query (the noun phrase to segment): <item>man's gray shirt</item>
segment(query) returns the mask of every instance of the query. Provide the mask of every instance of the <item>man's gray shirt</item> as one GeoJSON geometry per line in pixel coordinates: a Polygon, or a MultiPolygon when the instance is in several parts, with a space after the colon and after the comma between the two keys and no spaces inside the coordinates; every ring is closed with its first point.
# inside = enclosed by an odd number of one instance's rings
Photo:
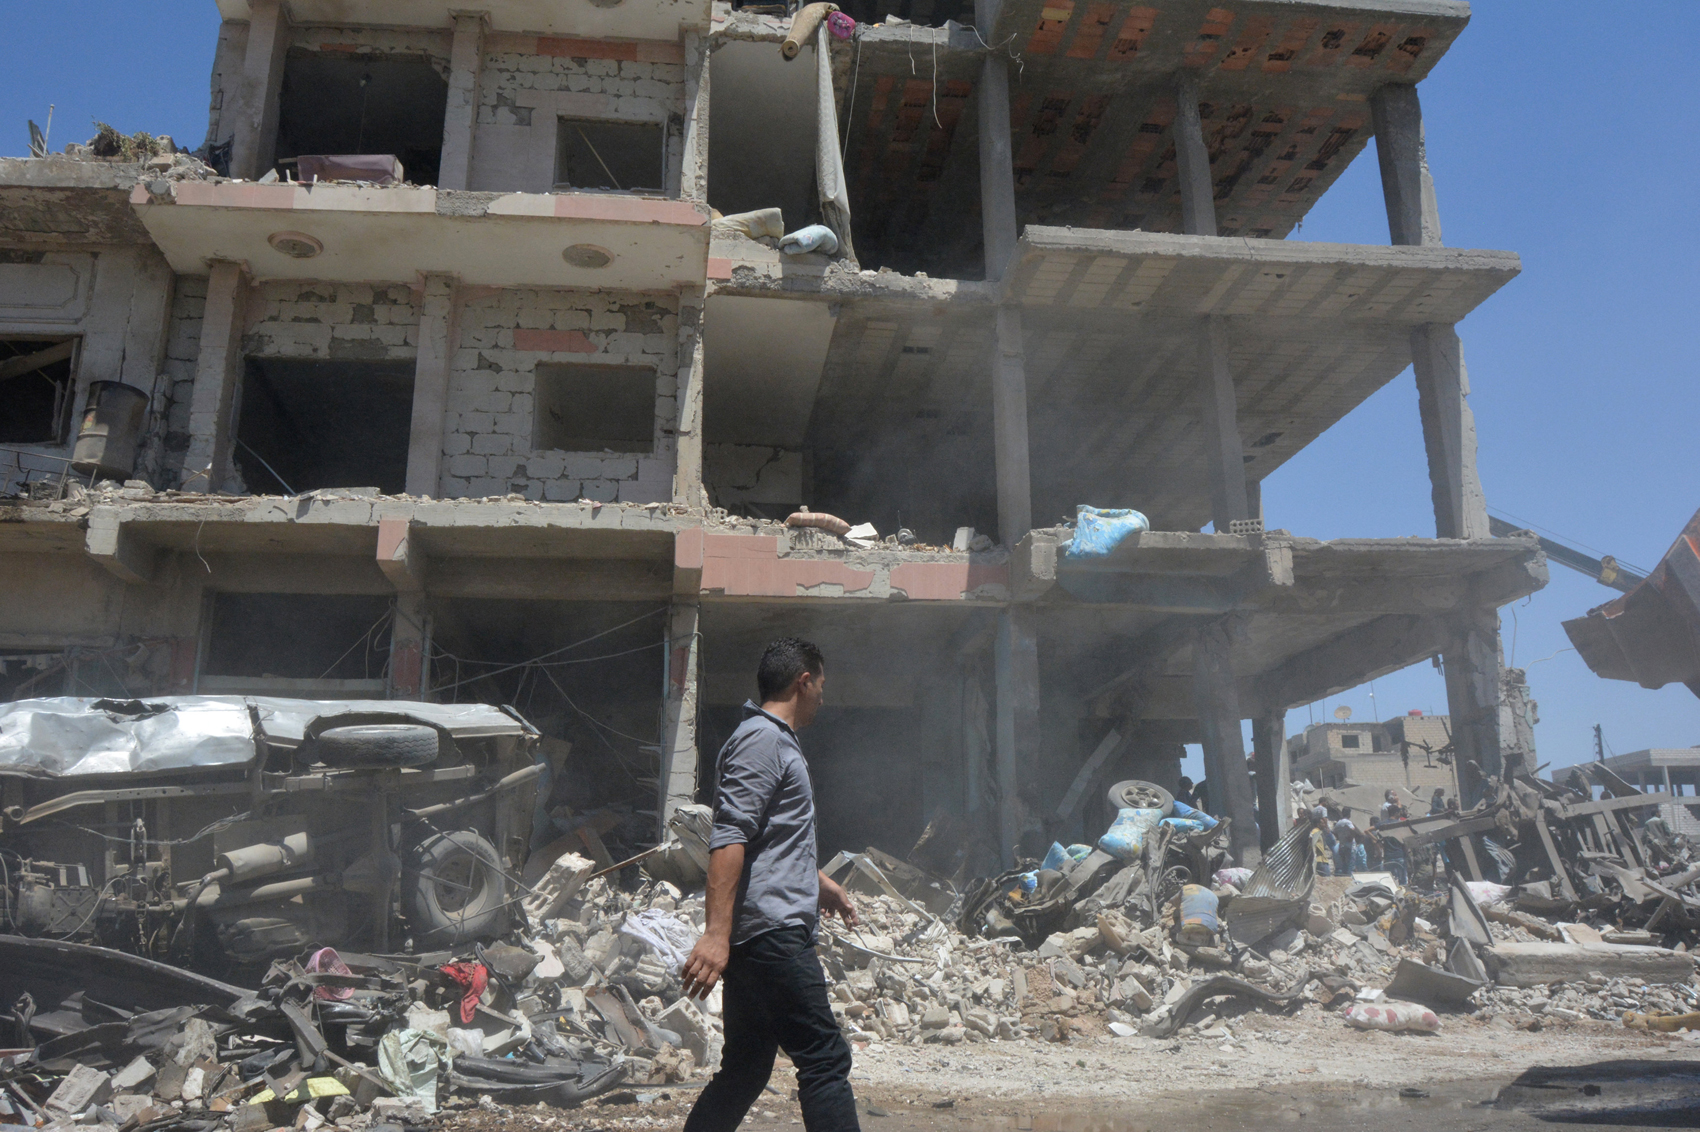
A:
{"type": "Polygon", "coordinates": [[[737,944],[777,927],[803,925],[813,940],[818,921],[819,888],[814,804],[810,777],[796,734],[790,726],[751,702],[745,702],[744,719],[717,755],[714,823],[709,849],[745,844],[745,857],[735,905],[731,942],[737,944]]]}

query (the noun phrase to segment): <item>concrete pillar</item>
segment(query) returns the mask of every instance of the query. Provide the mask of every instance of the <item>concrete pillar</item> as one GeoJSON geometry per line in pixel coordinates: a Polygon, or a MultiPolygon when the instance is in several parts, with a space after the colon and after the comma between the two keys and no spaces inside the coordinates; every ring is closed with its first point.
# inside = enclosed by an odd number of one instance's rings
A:
{"type": "MultiPolygon", "coordinates": [[[[1012,548],[1032,527],[1031,482],[1024,352],[1020,309],[1012,308],[998,311],[993,361],[993,413],[1000,542],[1012,548]]],[[[1014,254],[1018,233],[1014,191],[1007,58],[990,52],[984,59],[978,93],[980,178],[985,276],[989,282],[1001,279],[1014,254]]]]}
{"type": "Polygon", "coordinates": [[[422,701],[427,700],[430,683],[428,666],[429,622],[423,591],[398,592],[395,599],[391,630],[389,678],[389,695],[391,699],[422,701]]]}
{"type": "Polygon", "coordinates": [[[461,11],[454,14],[447,101],[438,182],[440,189],[465,190],[470,188],[479,86],[485,32],[488,20],[487,12],[461,11]]]}
{"type": "Polygon", "coordinates": [[[1381,87],[1371,98],[1372,118],[1392,244],[1414,246],[1441,246],[1442,238],[1433,180],[1427,163],[1421,107],[1415,85],[1391,84],[1381,87]]]}
{"type": "Polygon", "coordinates": [[[1218,234],[1209,154],[1205,140],[1199,106],[1197,72],[1184,69],[1176,78],[1177,111],[1173,126],[1182,208],[1182,232],[1213,237],[1218,234]]]}
{"type": "Polygon", "coordinates": [[[1000,613],[994,647],[995,652],[996,708],[995,763],[999,805],[997,820],[999,854],[1003,868],[1013,864],[1013,849],[1021,834],[1020,768],[1034,766],[1040,751],[1040,697],[1036,621],[1033,611],[1026,606],[1012,606],[1000,613]]]}
{"type": "Polygon", "coordinates": [[[993,383],[993,417],[1000,542],[1013,548],[1032,527],[1031,474],[1021,310],[1015,308],[1000,308],[997,314],[993,383]]]}
{"type": "Polygon", "coordinates": [[[1230,853],[1237,864],[1250,864],[1258,847],[1252,785],[1244,747],[1235,678],[1230,659],[1229,625],[1222,619],[1199,631],[1194,640],[1194,698],[1198,713],[1208,789],[1208,800],[1216,815],[1230,818],[1230,853]]]}
{"type": "Polygon", "coordinates": [[[424,278],[421,300],[419,342],[417,353],[405,488],[410,495],[433,496],[439,495],[451,361],[456,344],[458,307],[456,276],[432,273],[424,278]]]}
{"type": "Polygon", "coordinates": [[[979,147],[985,278],[989,281],[1001,279],[1015,248],[1018,233],[1014,191],[1007,60],[1001,53],[990,52],[984,57],[978,93],[979,147]]]}
{"type": "Polygon", "coordinates": [[[1459,783],[1466,807],[1478,801],[1482,790],[1479,778],[1467,769],[1472,762],[1484,776],[1501,775],[1503,768],[1500,734],[1500,642],[1497,610],[1487,608],[1466,611],[1453,618],[1451,639],[1443,655],[1450,724],[1459,773],[1459,783]]]}
{"type": "Polygon", "coordinates": [[[240,80],[237,88],[238,110],[236,117],[230,165],[231,177],[255,180],[273,165],[275,154],[279,98],[289,37],[289,24],[284,0],[249,0],[249,30],[240,80]]]}
{"type": "Polygon", "coordinates": [[[231,472],[235,414],[243,364],[242,343],[249,283],[244,264],[217,260],[211,264],[189,414],[189,445],[184,457],[182,487],[188,491],[215,492],[222,489],[231,472]]]}
{"type": "Polygon", "coordinates": [[[710,134],[709,117],[711,94],[707,36],[697,31],[686,31],[683,36],[685,64],[685,102],[683,152],[679,194],[681,201],[706,201],[708,156],[710,134]]]}
{"type": "Polygon", "coordinates": [[[1489,536],[1485,498],[1477,470],[1475,423],[1468,402],[1469,384],[1460,341],[1452,326],[1441,324],[1418,325],[1411,333],[1411,345],[1438,538],[1484,538],[1489,536]]]}
{"type": "Polygon", "coordinates": [[[1245,471],[1244,448],[1237,427],[1237,405],[1224,322],[1220,316],[1208,316],[1204,321],[1201,332],[1200,381],[1197,392],[1200,410],[1204,453],[1211,494],[1213,524],[1217,533],[1230,533],[1231,522],[1251,518],[1245,471]]]}
{"type": "Polygon", "coordinates": [[[666,836],[666,823],[680,806],[694,802],[698,785],[698,688],[700,643],[699,624],[700,606],[694,602],[675,599],[669,616],[667,649],[668,663],[666,678],[657,806],[659,818],[658,838],[666,836]]]}
{"type": "Polygon", "coordinates": [[[1284,711],[1276,710],[1256,717],[1253,721],[1253,745],[1257,771],[1257,806],[1259,817],[1259,844],[1266,851],[1291,829],[1292,823],[1289,800],[1291,772],[1284,732],[1284,711]]]}
{"type": "Polygon", "coordinates": [[[704,350],[702,330],[703,299],[700,293],[681,296],[679,317],[678,360],[676,381],[675,468],[673,499],[675,503],[696,507],[706,506],[708,501],[703,476],[703,396],[704,350]]]}

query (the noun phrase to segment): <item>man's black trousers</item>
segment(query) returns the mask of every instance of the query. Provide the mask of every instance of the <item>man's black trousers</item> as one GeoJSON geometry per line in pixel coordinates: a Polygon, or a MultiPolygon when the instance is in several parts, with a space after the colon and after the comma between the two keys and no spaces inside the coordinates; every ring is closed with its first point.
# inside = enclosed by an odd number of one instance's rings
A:
{"type": "Polygon", "coordinates": [[[770,1078],[777,1050],[783,1048],[796,1068],[803,1119],[807,1132],[860,1132],[849,1077],[852,1053],[830,1011],[825,979],[808,930],[800,926],[774,929],[733,947],[723,979],[724,1047],[720,1069],[703,1091],[686,1122],[684,1132],[734,1132],[770,1078]]]}

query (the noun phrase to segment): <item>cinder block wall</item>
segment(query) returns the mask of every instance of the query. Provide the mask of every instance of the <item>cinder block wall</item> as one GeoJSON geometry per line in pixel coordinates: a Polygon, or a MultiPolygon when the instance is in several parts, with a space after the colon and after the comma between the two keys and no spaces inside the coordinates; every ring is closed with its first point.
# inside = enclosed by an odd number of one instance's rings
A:
{"type": "Polygon", "coordinates": [[[452,35],[448,30],[424,28],[299,27],[291,30],[290,45],[295,49],[352,55],[397,56],[424,57],[447,79],[452,35]]]}
{"type": "Polygon", "coordinates": [[[169,400],[165,409],[165,429],[160,456],[159,481],[154,486],[163,489],[179,486],[181,480],[183,458],[189,446],[189,415],[208,286],[207,276],[179,276],[175,281],[170,307],[161,391],[169,400]]]}
{"type": "Polygon", "coordinates": [[[479,87],[479,103],[470,188],[474,190],[548,192],[553,188],[557,122],[562,116],[662,123],[666,136],[665,185],[668,195],[679,196],[682,158],[686,68],[683,47],[673,42],[590,40],[499,34],[488,37],[479,87]]]}
{"type": "Polygon", "coordinates": [[[256,284],[250,298],[248,328],[243,340],[244,354],[280,358],[367,360],[413,360],[417,354],[419,318],[418,295],[405,284],[377,284],[287,281],[256,284]]]}
{"type": "Polygon", "coordinates": [[[453,357],[445,434],[445,468],[441,491],[445,497],[479,497],[517,493],[532,499],[567,501],[579,499],[644,503],[670,500],[674,468],[678,346],[678,305],[672,296],[532,289],[509,289],[468,299],[460,312],[458,346],[453,357]],[[656,373],[655,442],[650,453],[575,453],[532,450],[535,367],[549,363],[598,363],[652,368],[656,373]]]}

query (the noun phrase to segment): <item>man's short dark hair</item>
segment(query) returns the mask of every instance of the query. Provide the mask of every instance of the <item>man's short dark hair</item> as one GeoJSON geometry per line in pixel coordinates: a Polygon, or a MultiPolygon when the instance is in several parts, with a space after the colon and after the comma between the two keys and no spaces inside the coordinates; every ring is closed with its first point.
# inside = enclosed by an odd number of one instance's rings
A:
{"type": "Polygon", "coordinates": [[[782,638],[769,644],[763,654],[758,669],[758,688],[762,703],[780,697],[804,672],[820,676],[824,671],[824,658],[819,648],[811,642],[796,638],[782,638]]]}

